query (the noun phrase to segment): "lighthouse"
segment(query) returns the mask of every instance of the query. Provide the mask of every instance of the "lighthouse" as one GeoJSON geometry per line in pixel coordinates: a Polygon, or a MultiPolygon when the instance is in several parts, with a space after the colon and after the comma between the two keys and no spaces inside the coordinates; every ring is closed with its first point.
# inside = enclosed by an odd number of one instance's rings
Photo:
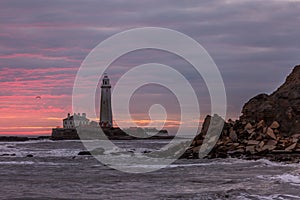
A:
{"type": "Polygon", "coordinates": [[[112,115],[111,102],[111,89],[110,80],[106,74],[105,74],[102,80],[101,89],[101,93],[100,112],[100,123],[99,123],[101,128],[109,128],[113,127],[112,115]]]}

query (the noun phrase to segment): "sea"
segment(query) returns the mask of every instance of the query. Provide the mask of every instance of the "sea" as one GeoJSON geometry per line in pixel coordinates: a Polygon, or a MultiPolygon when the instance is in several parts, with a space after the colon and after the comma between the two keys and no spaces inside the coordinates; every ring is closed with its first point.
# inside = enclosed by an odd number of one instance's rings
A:
{"type": "MultiPolygon", "coordinates": [[[[118,199],[126,200],[139,199],[227,199],[237,199],[246,200],[263,199],[267,200],[272,199],[300,199],[300,164],[288,164],[273,162],[264,159],[256,160],[230,159],[180,159],[161,169],[146,173],[129,173],[117,170],[102,163],[91,155],[78,155],[79,152],[86,150],[81,141],[64,141],[36,140],[38,141],[14,142],[0,142],[0,199],[34,199],[38,200],[47,199],[118,199]]],[[[115,144],[131,152],[158,149],[170,142],[166,140],[117,140],[115,144]]]]}

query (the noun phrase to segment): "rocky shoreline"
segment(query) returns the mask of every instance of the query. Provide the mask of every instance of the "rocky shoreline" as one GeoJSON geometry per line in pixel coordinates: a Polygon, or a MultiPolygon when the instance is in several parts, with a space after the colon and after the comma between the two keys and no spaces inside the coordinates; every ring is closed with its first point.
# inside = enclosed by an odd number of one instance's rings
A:
{"type": "Polygon", "coordinates": [[[41,140],[50,139],[50,136],[45,136],[31,137],[21,136],[23,137],[17,136],[0,136],[0,142],[22,142],[36,140],[41,140]]]}
{"type": "MultiPolygon", "coordinates": [[[[229,157],[251,159],[267,158],[274,161],[295,162],[300,162],[300,65],[294,67],[292,73],[287,77],[285,82],[274,92],[270,95],[266,94],[260,94],[252,98],[243,106],[242,113],[239,120],[234,121],[230,120],[226,122],[218,116],[207,116],[203,124],[201,132],[193,141],[193,142],[181,158],[199,158],[199,151],[202,145],[206,145],[201,151],[207,146],[211,146],[216,143],[213,148],[206,157],[209,158],[225,158],[229,157]],[[205,135],[207,134],[209,125],[212,120],[222,122],[224,126],[220,134],[215,133],[215,136],[204,142],[205,135]]],[[[211,128],[214,129],[214,123],[211,128]]]]}
{"type": "MultiPolygon", "coordinates": [[[[233,121],[224,122],[224,127],[221,133],[220,137],[210,153],[204,157],[207,158],[226,158],[230,157],[235,158],[254,159],[267,158],[273,161],[296,162],[300,162],[300,134],[295,134],[287,137],[280,135],[280,124],[275,121],[269,126],[262,120],[258,122],[248,122],[239,120],[233,121]]],[[[207,116],[204,123],[201,133],[194,139],[191,145],[183,155],[181,158],[195,159],[199,157],[199,151],[203,143],[209,125],[212,117],[207,116]]],[[[213,138],[212,140],[208,140],[207,146],[216,141],[213,138]]],[[[220,118],[219,116],[215,115],[213,117],[220,118]]]]}

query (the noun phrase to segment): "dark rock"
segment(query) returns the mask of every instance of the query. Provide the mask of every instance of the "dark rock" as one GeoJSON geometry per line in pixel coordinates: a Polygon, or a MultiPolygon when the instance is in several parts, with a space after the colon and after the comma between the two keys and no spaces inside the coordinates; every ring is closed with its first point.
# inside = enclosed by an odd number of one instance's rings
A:
{"type": "Polygon", "coordinates": [[[278,142],[275,140],[268,140],[267,144],[265,145],[269,145],[276,146],[278,142]]]}
{"type": "Polygon", "coordinates": [[[295,143],[291,145],[284,150],[286,151],[291,151],[295,149],[297,145],[297,143],[295,143]]]}
{"type": "Polygon", "coordinates": [[[0,155],[1,156],[16,156],[16,154],[15,153],[11,154],[5,153],[0,155]]]}
{"type": "Polygon", "coordinates": [[[90,155],[92,154],[88,151],[81,151],[77,154],[80,155],[90,155]]]}
{"type": "Polygon", "coordinates": [[[276,145],[264,145],[262,149],[262,151],[269,150],[267,151],[271,151],[275,149],[276,147],[276,145]]]}
{"type": "Polygon", "coordinates": [[[278,129],[280,126],[280,124],[276,121],[274,121],[270,126],[271,129],[278,129]]]}
{"type": "Polygon", "coordinates": [[[239,139],[238,138],[236,133],[237,132],[233,130],[231,131],[230,132],[229,136],[232,141],[235,142],[239,139]]]}
{"type": "Polygon", "coordinates": [[[247,145],[257,145],[261,142],[259,141],[253,140],[249,140],[247,143],[247,145]]]}
{"type": "Polygon", "coordinates": [[[248,121],[258,121],[263,120],[269,125],[271,125],[270,128],[279,128],[282,135],[287,136],[298,133],[300,129],[300,125],[299,121],[300,117],[300,64],[294,68],[292,72],[287,78],[284,84],[281,86],[271,95],[263,94],[258,95],[248,101],[244,106],[242,110],[242,114],[241,119],[248,121]],[[278,124],[272,124],[275,120],[278,124]],[[277,126],[280,124],[280,127],[277,126]]]}
{"type": "Polygon", "coordinates": [[[255,146],[253,145],[249,146],[246,146],[246,152],[251,154],[255,154],[256,153],[255,148],[255,146]]]}
{"type": "Polygon", "coordinates": [[[33,154],[28,154],[28,155],[25,156],[28,157],[30,158],[35,156],[31,155],[33,154]]]}
{"type": "Polygon", "coordinates": [[[266,127],[265,133],[271,138],[275,140],[277,139],[276,135],[275,135],[273,130],[269,127],[267,129],[266,127]]]}
{"type": "Polygon", "coordinates": [[[12,136],[0,136],[0,141],[7,142],[23,141],[28,141],[29,139],[28,137],[24,137],[12,136]]]}
{"type": "Polygon", "coordinates": [[[300,66],[297,66],[289,76],[286,81],[277,91],[270,95],[264,94],[257,95],[244,105],[242,115],[239,120],[234,121],[230,120],[226,123],[223,119],[219,120],[220,117],[216,115],[206,117],[199,135],[197,135],[188,150],[183,154],[182,158],[196,158],[200,157],[211,158],[225,158],[229,156],[239,158],[254,159],[267,158],[271,160],[289,162],[299,162],[300,158],[300,124],[298,120],[300,119],[300,66]]]}

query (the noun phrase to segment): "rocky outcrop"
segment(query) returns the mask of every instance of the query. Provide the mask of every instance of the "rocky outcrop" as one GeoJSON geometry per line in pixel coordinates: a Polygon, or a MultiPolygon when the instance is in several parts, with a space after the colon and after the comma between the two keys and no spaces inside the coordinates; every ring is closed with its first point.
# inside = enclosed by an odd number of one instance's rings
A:
{"type": "MultiPolygon", "coordinates": [[[[262,120],[258,122],[252,123],[246,121],[238,120],[234,121],[230,120],[225,123],[219,139],[213,149],[209,153],[205,158],[225,158],[229,157],[256,158],[269,157],[273,160],[282,161],[288,161],[299,162],[300,158],[300,134],[295,134],[291,136],[285,137],[279,131],[280,125],[276,120],[269,125],[268,125],[262,120]]],[[[199,158],[199,151],[202,146],[209,146],[209,140],[205,141],[204,139],[206,134],[212,117],[207,116],[203,125],[201,133],[196,137],[191,145],[182,157],[183,158],[199,158]]]]}
{"type": "Polygon", "coordinates": [[[9,136],[0,136],[0,141],[3,142],[14,142],[19,141],[21,142],[30,140],[30,138],[26,137],[9,136]]]}
{"type": "MultiPolygon", "coordinates": [[[[203,124],[200,134],[196,136],[191,145],[182,156],[181,158],[198,158],[203,153],[200,151],[208,152],[205,157],[210,158],[243,157],[244,158],[269,158],[270,160],[300,162],[300,65],[294,68],[292,72],[287,78],[284,84],[278,88],[275,92],[270,95],[264,94],[260,94],[248,101],[244,106],[242,110],[242,115],[239,120],[224,122],[224,126],[217,142],[212,149],[205,151],[206,147],[212,146],[215,141],[215,135],[212,139],[205,139],[208,134],[209,130],[214,130],[214,123],[210,123],[214,118],[221,119],[216,115],[212,116],[207,116],[203,124]],[[210,124],[213,126],[209,128],[210,124]]],[[[213,133],[208,135],[212,138],[213,133]]],[[[216,132],[216,136],[220,135],[216,132]]]]}
{"type": "Polygon", "coordinates": [[[263,119],[268,126],[274,121],[280,122],[280,132],[283,136],[287,136],[299,133],[300,129],[300,64],[294,68],[292,72],[287,78],[284,84],[278,88],[275,92],[270,95],[264,94],[260,94],[249,100],[244,106],[242,110],[242,115],[239,119],[252,122],[258,122],[263,119]]]}

